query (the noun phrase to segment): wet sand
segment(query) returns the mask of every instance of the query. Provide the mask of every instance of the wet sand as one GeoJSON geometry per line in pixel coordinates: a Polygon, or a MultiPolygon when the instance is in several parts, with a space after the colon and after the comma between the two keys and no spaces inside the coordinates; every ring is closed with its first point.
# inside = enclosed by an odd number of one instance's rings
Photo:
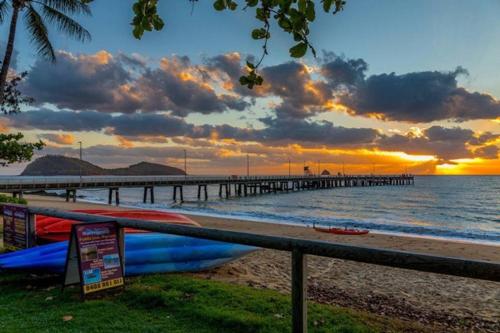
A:
{"type": "MultiPolygon", "coordinates": [[[[454,329],[466,332],[500,332],[500,283],[385,267],[334,259],[311,256],[308,258],[309,278],[309,297],[319,302],[341,305],[369,311],[377,314],[394,316],[403,319],[419,321],[424,324],[439,325],[443,330],[454,329]]],[[[434,239],[377,234],[371,234],[360,236],[343,236],[319,233],[310,228],[203,216],[187,215],[205,227],[281,236],[285,236],[417,252],[436,255],[500,262],[500,246],[434,239]]],[[[201,277],[257,287],[274,289],[287,294],[290,290],[290,254],[279,251],[261,250],[239,260],[212,271],[195,274],[201,277]]],[[[104,206],[87,203],[67,203],[56,197],[26,196],[31,205],[51,208],[70,209],[80,209],[102,207],[104,206]]],[[[105,206],[110,209],[127,209],[121,207],[105,206]]]]}

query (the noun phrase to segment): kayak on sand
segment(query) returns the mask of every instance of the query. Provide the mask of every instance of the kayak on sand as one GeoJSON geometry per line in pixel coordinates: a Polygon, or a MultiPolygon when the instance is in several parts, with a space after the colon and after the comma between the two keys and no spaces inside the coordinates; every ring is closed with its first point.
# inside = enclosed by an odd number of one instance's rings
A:
{"type": "MultiPolygon", "coordinates": [[[[127,276],[147,274],[175,272],[193,272],[207,270],[227,263],[256,250],[258,248],[236,244],[220,242],[182,236],[154,233],[142,233],[140,234],[125,234],[125,272],[127,276]]],[[[63,241],[0,255],[0,270],[18,271],[38,273],[64,273],[68,245],[68,241],[63,241]]]]}
{"type": "Polygon", "coordinates": [[[319,227],[313,226],[314,230],[318,231],[319,232],[329,233],[341,235],[361,235],[368,234],[369,230],[352,229],[344,228],[321,227],[319,227]]]}
{"type": "MultiPolygon", "coordinates": [[[[97,209],[87,210],[73,210],[73,212],[111,217],[117,217],[134,219],[138,219],[163,223],[186,225],[199,226],[199,224],[185,216],[180,214],[165,212],[146,210],[130,210],[124,211],[97,209]]],[[[80,222],[71,220],[48,216],[36,215],[36,230],[37,242],[44,243],[58,242],[68,240],[71,230],[72,225],[80,222]]],[[[148,231],[128,228],[125,228],[125,233],[148,233],[148,231]]]]}
{"type": "MultiPolygon", "coordinates": [[[[258,249],[248,246],[189,237],[151,232],[129,228],[125,228],[124,246],[125,275],[129,276],[146,274],[176,272],[194,272],[210,269],[232,261],[258,249]]],[[[43,273],[64,273],[69,238],[72,225],[80,222],[48,216],[36,215],[36,227],[37,241],[48,244],[14,252],[0,254],[0,270],[43,273]]],[[[143,210],[117,211],[96,209],[98,210],[79,210],[74,212],[109,216],[111,221],[113,217],[119,217],[152,221],[160,223],[167,223],[196,226],[200,224],[180,214],[143,210]]]]}

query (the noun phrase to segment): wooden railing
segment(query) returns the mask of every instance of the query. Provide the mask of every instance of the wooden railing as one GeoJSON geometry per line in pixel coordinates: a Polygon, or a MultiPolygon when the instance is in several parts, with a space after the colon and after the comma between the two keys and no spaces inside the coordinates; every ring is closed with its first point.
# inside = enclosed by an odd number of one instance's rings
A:
{"type": "MultiPolygon", "coordinates": [[[[307,255],[314,255],[399,268],[494,281],[500,281],[500,263],[430,255],[410,252],[319,241],[265,235],[199,227],[159,223],[135,219],[113,218],[122,227],[141,229],[155,232],[179,235],[240,244],[264,248],[291,252],[292,258],[292,324],[294,333],[302,333],[307,332],[307,305],[306,301],[307,271],[307,255]]],[[[84,222],[102,222],[109,221],[109,217],[100,216],[43,208],[28,207],[30,214],[37,214],[56,217],[84,222]]]]}

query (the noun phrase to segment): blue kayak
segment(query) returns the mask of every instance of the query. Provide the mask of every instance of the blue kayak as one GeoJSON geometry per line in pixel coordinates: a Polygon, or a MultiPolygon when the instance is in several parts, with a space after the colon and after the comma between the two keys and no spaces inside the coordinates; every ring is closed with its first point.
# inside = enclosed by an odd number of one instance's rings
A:
{"type": "MultiPolygon", "coordinates": [[[[142,234],[125,234],[125,275],[130,276],[156,273],[179,272],[193,272],[207,270],[227,263],[256,250],[258,248],[241,245],[181,236],[155,233],[146,233],[142,234]]],[[[0,255],[0,270],[51,273],[64,273],[68,245],[68,241],[64,241],[0,255]]]]}

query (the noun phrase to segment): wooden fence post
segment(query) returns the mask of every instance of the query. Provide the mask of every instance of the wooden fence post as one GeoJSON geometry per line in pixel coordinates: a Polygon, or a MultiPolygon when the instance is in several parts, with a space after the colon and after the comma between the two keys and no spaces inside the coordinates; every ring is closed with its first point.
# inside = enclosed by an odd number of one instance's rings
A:
{"type": "Polygon", "coordinates": [[[307,263],[306,256],[298,249],[293,249],[292,254],[292,327],[292,333],[307,333],[307,263]]]}

